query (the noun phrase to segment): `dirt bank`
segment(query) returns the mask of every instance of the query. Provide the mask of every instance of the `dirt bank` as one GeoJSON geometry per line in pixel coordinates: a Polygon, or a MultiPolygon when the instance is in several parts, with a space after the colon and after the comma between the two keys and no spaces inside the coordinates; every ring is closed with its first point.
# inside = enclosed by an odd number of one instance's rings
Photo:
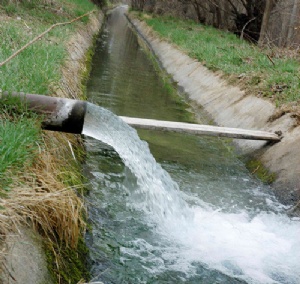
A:
{"type": "MultiPolygon", "coordinates": [[[[5,249],[5,263],[1,266],[2,271],[0,278],[0,283],[25,283],[38,284],[45,283],[49,284],[54,282],[47,268],[46,257],[45,253],[43,249],[41,237],[31,229],[27,228],[18,228],[19,231],[12,236],[8,236],[6,242],[6,249],[4,246],[2,253],[5,249]]],[[[103,21],[103,14],[100,12],[90,17],[90,22],[82,29],[78,31],[69,42],[68,47],[69,57],[62,70],[63,75],[59,86],[55,91],[55,96],[75,98],[77,99],[82,97],[83,93],[82,78],[86,76],[87,70],[85,71],[88,52],[93,43],[94,36],[98,33],[103,21]]],[[[53,145],[53,147],[59,148],[59,145],[53,145]]],[[[64,140],[69,141],[66,137],[64,140]]],[[[71,160],[72,157],[70,152],[71,160]]]]}
{"type": "Polygon", "coordinates": [[[159,37],[149,26],[130,15],[129,17],[131,22],[141,38],[146,42],[148,46],[156,56],[165,70],[169,73],[178,84],[185,91],[192,102],[202,106],[219,126],[233,127],[247,129],[273,131],[281,131],[283,136],[281,142],[272,145],[265,142],[257,141],[235,140],[234,142],[246,158],[256,159],[260,160],[269,171],[276,174],[276,179],[273,185],[276,193],[283,202],[296,204],[300,197],[300,152],[298,148],[300,141],[300,128],[290,112],[275,119],[277,112],[276,107],[270,102],[252,95],[247,95],[237,87],[228,85],[219,75],[212,72],[203,66],[196,60],[191,58],[169,43],[159,37]]]}

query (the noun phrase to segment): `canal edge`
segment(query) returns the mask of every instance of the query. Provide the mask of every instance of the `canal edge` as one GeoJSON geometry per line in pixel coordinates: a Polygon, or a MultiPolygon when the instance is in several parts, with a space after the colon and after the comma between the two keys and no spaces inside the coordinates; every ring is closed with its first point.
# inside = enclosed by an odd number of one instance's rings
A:
{"type": "MultiPolygon", "coordinates": [[[[45,245],[45,240],[34,230],[25,226],[20,226],[17,233],[11,237],[6,243],[5,261],[1,266],[2,271],[0,279],[4,283],[11,283],[12,279],[16,283],[23,283],[28,280],[33,284],[38,283],[56,283],[57,272],[52,271],[52,265],[56,266],[55,262],[51,264],[48,262],[55,259],[50,255],[54,253],[45,245]]],[[[104,17],[104,13],[100,10],[91,15],[88,23],[83,27],[76,30],[67,44],[67,51],[68,55],[64,65],[61,70],[62,75],[59,86],[53,90],[53,95],[64,98],[72,98],[81,99],[85,97],[85,89],[86,79],[89,74],[91,63],[92,54],[95,46],[95,40],[102,26],[104,17]]],[[[64,134],[61,134],[66,142],[67,147],[77,148],[82,147],[79,134],[74,140],[64,134]]],[[[77,256],[82,254],[86,248],[82,248],[81,241],[77,251],[72,252],[77,259],[73,261],[81,262],[84,267],[86,259],[81,259],[77,256]]],[[[55,144],[50,147],[49,152],[58,151],[63,146],[59,144],[55,144]]],[[[74,159],[72,151],[68,151],[70,160],[74,159]]],[[[65,255],[67,264],[72,255],[65,255]]],[[[79,172],[74,174],[81,178],[83,173],[79,172]]],[[[50,132],[45,135],[52,135],[50,132]]],[[[71,272],[75,275],[75,271],[71,272]]]]}
{"type": "Polygon", "coordinates": [[[300,153],[297,148],[300,142],[300,127],[296,125],[295,119],[292,114],[285,114],[276,119],[273,119],[277,111],[276,107],[270,102],[252,95],[247,95],[236,86],[231,86],[217,74],[210,71],[202,65],[196,60],[189,57],[173,45],[161,37],[150,27],[144,22],[140,20],[132,13],[128,13],[127,18],[130,24],[140,39],[157,60],[162,67],[184,91],[192,102],[202,107],[219,126],[281,132],[284,136],[280,143],[275,144],[263,142],[251,141],[234,141],[237,151],[241,154],[241,158],[246,162],[253,161],[258,161],[263,171],[268,171],[271,175],[277,177],[272,179],[272,187],[279,200],[286,204],[297,204],[300,198],[300,164],[296,161],[300,161],[300,153]],[[197,85],[201,80],[205,83],[197,85]]]}

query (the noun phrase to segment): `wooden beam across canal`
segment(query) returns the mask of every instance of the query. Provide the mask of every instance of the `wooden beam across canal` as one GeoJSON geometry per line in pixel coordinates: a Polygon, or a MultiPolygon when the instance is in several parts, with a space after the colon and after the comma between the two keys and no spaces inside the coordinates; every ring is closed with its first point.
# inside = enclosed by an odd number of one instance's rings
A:
{"type": "Polygon", "coordinates": [[[222,127],[206,125],[194,124],[178,122],[156,120],[152,119],[133,118],[131,117],[119,116],[123,121],[135,128],[140,128],[145,129],[167,131],[172,132],[187,133],[197,135],[201,135],[221,137],[226,137],[240,139],[258,140],[275,141],[280,141],[281,137],[275,133],[264,131],[253,130],[249,130],[234,128],[222,127]]]}
{"type": "MultiPolygon", "coordinates": [[[[9,97],[16,97],[25,102],[30,110],[43,115],[44,117],[42,124],[43,129],[57,131],[80,134],[83,128],[87,107],[87,102],[83,101],[32,94],[19,93],[13,92],[14,93],[3,92],[3,94],[0,89],[0,101],[9,99],[9,97]]],[[[121,116],[119,117],[128,124],[136,128],[158,130],[175,132],[188,133],[196,135],[203,135],[221,137],[226,137],[239,139],[262,140],[272,141],[276,142],[280,141],[282,137],[275,133],[265,131],[251,130],[195,124],[149,119],[136,118],[121,116]]]]}

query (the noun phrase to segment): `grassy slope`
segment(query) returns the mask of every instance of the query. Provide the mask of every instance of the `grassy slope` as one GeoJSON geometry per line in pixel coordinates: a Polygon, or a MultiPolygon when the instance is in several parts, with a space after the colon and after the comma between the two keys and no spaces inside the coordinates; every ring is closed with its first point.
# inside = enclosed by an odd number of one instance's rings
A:
{"type": "MultiPolygon", "coordinates": [[[[83,22],[56,28],[36,43],[30,46],[16,57],[0,68],[0,89],[7,91],[20,91],[32,93],[49,94],[54,87],[58,84],[61,77],[60,69],[67,55],[65,46],[68,39],[76,27],[80,26],[83,22]]],[[[39,34],[55,23],[68,21],[93,9],[94,5],[87,1],[82,1],[60,0],[48,5],[46,1],[24,1],[20,4],[13,3],[0,6],[0,32],[1,36],[0,47],[0,62],[4,61],[9,56],[39,34]]],[[[33,131],[34,123],[32,122],[33,118],[27,119],[25,114],[21,120],[14,119],[14,123],[9,122],[9,116],[6,110],[8,106],[0,105],[2,111],[0,128],[1,138],[0,151],[1,155],[0,160],[1,165],[0,170],[0,176],[6,176],[6,171],[10,170],[14,174],[23,169],[24,165],[31,164],[24,161],[25,157],[28,161],[34,158],[32,154],[38,150],[37,137],[39,131],[33,131]]],[[[7,182],[1,184],[4,179],[0,179],[0,189],[4,187],[7,188],[7,182]]],[[[36,127],[39,127],[38,122],[36,127]]]]}
{"type": "Polygon", "coordinates": [[[238,83],[248,91],[261,97],[265,97],[269,98],[278,106],[292,102],[297,104],[300,100],[300,70],[299,53],[287,50],[286,51],[275,49],[261,49],[238,38],[233,34],[215,29],[211,27],[204,26],[191,21],[184,21],[168,17],[150,17],[148,16],[143,18],[149,25],[163,37],[171,41],[190,56],[196,59],[210,69],[214,71],[221,71],[233,83],[238,83]]]}
{"type": "Polygon", "coordinates": [[[10,186],[13,181],[13,177],[18,176],[26,168],[31,166],[35,155],[38,153],[37,148],[40,141],[40,129],[38,119],[34,117],[27,117],[22,114],[10,119],[5,118],[7,110],[5,107],[2,107],[2,119],[0,119],[0,196],[4,196],[7,191],[9,191],[10,186]]]}
{"type": "MultiPolygon", "coordinates": [[[[74,135],[67,136],[54,133],[46,136],[40,129],[39,118],[30,113],[15,101],[2,103],[0,99],[0,199],[1,217],[9,216],[8,220],[31,219],[43,234],[56,241],[48,243],[49,256],[53,271],[60,283],[75,283],[87,275],[78,251],[74,250],[84,222],[80,213],[83,207],[75,191],[65,189],[71,187],[78,187],[82,182],[79,165],[73,158],[71,152],[79,150],[74,147],[70,152],[71,143],[76,142],[74,135]]],[[[62,75],[61,68],[67,57],[66,44],[77,28],[81,28],[88,22],[86,17],[71,25],[61,26],[56,28],[16,57],[0,68],[0,90],[11,91],[19,91],[43,94],[50,94],[58,85],[62,75]]],[[[55,23],[69,21],[94,9],[94,5],[87,0],[57,0],[53,1],[43,0],[2,0],[0,7],[0,63],[21,47],[55,23]]],[[[1,219],[0,234],[5,233],[7,224],[1,219]]],[[[84,250],[78,249],[81,253],[85,254],[84,250]]]]}
{"type": "MultiPolygon", "coordinates": [[[[60,78],[60,68],[66,56],[65,44],[68,39],[74,30],[81,22],[71,25],[61,26],[53,30],[40,40],[29,47],[1,68],[0,86],[2,90],[11,91],[21,91],[35,93],[46,94],[50,92],[52,87],[57,84],[60,78]]],[[[55,23],[68,21],[93,9],[94,5],[87,1],[55,0],[52,5],[47,5],[47,1],[40,0],[32,1],[22,1],[23,4],[17,4],[4,5],[0,11],[3,18],[0,24],[1,35],[0,48],[0,62],[7,58],[14,52],[55,23]]],[[[80,22],[87,20],[87,17],[80,22]]]]}

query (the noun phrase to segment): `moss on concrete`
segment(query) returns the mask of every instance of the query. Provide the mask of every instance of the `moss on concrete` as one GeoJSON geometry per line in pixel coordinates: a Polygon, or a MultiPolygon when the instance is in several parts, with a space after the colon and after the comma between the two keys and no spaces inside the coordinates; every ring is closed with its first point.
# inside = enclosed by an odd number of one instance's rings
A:
{"type": "Polygon", "coordinates": [[[247,167],[251,173],[264,183],[267,184],[272,184],[276,179],[276,175],[275,173],[271,173],[266,167],[265,168],[261,161],[257,160],[249,160],[246,164],[247,167]]]}
{"type": "Polygon", "coordinates": [[[98,35],[99,34],[97,34],[93,36],[92,44],[90,48],[86,51],[85,56],[85,60],[84,64],[85,68],[82,70],[81,77],[82,78],[81,83],[81,92],[82,96],[80,99],[86,100],[87,98],[87,90],[86,88],[89,77],[92,67],[92,61],[95,51],[96,46],[96,42],[98,35]]]}
{"type": "Polygon", "coordinates": [[[86,246],[83,238],[80,238],[77,247],[73,249],[74,248],[66,247],[64,243],[53,246],[53,243],[45,245],[48,268],[51,273],[53,278],[56,279],[56,283],[63,284],[75,284],[82,280],[88,281],[90,279],[90,275],[88,263],[88,256],[89,252],[86,246]],[[55,257],[58,253],[60,256],[59,258],[55,257]],[[59,263],[57,263],[57,259],[61,259],[59,263]]]}

